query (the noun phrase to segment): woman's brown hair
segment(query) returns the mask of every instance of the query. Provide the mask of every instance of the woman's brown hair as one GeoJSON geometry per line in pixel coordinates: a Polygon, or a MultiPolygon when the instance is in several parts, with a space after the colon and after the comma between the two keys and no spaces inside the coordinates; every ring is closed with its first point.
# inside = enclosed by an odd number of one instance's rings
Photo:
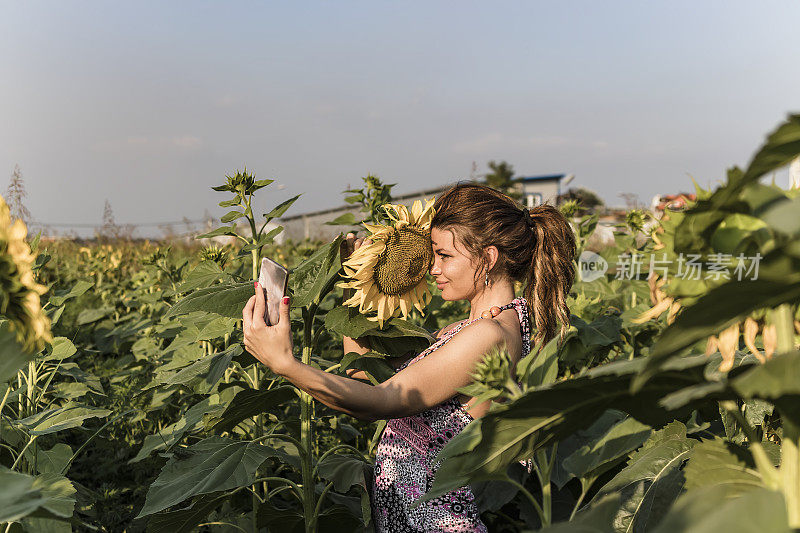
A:
{"type": "Polygon", "coordinates": [[[575,236],[569,223],[557,208],[545,203],[525,210],[510,197],[490,187],[473,183],[458,183],[436,198],[432,227],[451,230],[454,235],[483,266],[477,273],[479,278],[485,276],[488,259],[485,248],[492,245],[497,247],[499,256],[489,275],[490,280],[506,276],[512,280],[524,283],[523,295],[526,300],[534,328],[533,343],[540,343],[539,350],[557,334],[557,322],[561,324],[559,335],[561,343],[569,327],[569,311],[566,300],[575,278],[574,259],[576,248],[575,236]]]}

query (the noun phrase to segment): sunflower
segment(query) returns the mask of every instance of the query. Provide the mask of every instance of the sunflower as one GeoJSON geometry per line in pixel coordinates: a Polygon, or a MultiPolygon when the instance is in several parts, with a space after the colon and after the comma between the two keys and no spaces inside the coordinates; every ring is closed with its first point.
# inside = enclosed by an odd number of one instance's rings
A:
{"type": "Polygon", "coordinates": [[[40,295],[47,293],[47,288],[35,281],[32,269],[34,258],[26,241],[27,228],[21,220],[12,221],[7,204],[0,195],[0,316],[9,320],[9,324],[16,334],[18,340],[27,351],[34,353],[43,348],[45,341],[52,342],[49,319],[41,308],[40,295]]]}
{"type": "Polygon", "coordinates": [[[375,225],[364,223],[364,227],[370,231],[371,244],[360,246],[343,265],[350,282],[339,283],[338,287],[355,289],[355,293],[343,305],[358,307],[360,312],[377,311],[377,317],[366,317],[372,321],[377,321],[382,328],[385,321],[397,315],[398,309],[406,319],[414,306],[421,312],[432,298],[424,277],[430,268],[433,258],[430,227],[434,212],[433,207],[434,199],[426,200],[424,207],[420,200],[415,201],[410,210],[404,205],[387,204],[383,206],[392,225],[375,225]]]}

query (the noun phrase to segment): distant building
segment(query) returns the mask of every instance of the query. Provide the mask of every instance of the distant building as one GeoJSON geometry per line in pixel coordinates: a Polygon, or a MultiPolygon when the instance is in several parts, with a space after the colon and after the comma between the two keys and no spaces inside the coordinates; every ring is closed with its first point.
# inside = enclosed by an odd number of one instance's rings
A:
{"type": "MultiPolygon", "coordinates": [[[[277,222],[285,228],[276,238],[277,242],[282,243],[289,238],[295,241],[307,239],[329,241],[341,232],[346,232],[358,230],[359,226],[335,226],[325,224],[347,213],[353,213],[358,220],[362,217],[360,206],[342,205],[338,207],[312,212],[283,217],[277,222]]],[[[558,197],[561,193],[560,186],[565,174],[553,174],[549,175],[522,177],[516,185],[517,189],[522,195],[520,200],[522,204],[531,207],[548,202],[555,206],[558,197]]],[[[425,201],[438,196],[454,184],[448,184],[439,187],[418,191],[393,197],[392,202],[410,207],[415,200],[425,201]]]]}

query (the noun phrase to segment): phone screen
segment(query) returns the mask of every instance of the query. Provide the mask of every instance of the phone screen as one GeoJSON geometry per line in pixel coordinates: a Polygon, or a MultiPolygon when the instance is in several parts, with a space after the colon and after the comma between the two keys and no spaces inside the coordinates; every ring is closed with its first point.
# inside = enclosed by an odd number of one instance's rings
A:
{"type": "Polygon", "coordinates": [[[285,295],[288,279],[288,270],[278,263],[268,258],[263,258],[261,264],[259,275],[259,283],[265,292],[265,314],[264,319],[267,325],[273,325],[278,323],[279,319],[279,307],[281,298],[285,295]]]}

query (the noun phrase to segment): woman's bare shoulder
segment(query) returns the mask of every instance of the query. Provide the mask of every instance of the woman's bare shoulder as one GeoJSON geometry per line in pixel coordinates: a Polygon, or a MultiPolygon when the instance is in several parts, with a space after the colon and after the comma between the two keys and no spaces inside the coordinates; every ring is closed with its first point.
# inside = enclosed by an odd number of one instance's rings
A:
{"type": "Polygon", "coordinates": [[[464,322],[464,320],[460,320],[462,321],[455,322],[444,327],[437,331],[434,335],[437,339],[442,337],[447,333],[459,325],[464,322]]]}

